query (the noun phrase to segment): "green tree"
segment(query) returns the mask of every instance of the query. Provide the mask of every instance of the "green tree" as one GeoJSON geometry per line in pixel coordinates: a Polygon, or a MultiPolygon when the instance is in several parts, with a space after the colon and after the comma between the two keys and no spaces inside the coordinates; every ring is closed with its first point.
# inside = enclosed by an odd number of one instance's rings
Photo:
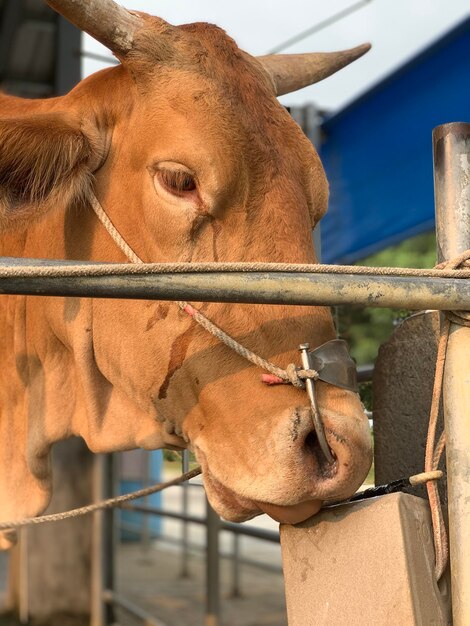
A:
{"type": "MultiPolygon", "coordinates": [[[[353,358],[360,364],[374,363],[380,345],[389,337],[400,320],[409,315],[410,311],[392,309],[374,308],[336,307],[335,316],[339,335],[348,341],[353,358]]],[[[385,249],[378,253],[364,259],[360,264],[375,267],[398,267],[431,268],[435,265],[435,252],[436,246],[434,233],[425,233],[406,240],[399,244],[385,249]]]]}

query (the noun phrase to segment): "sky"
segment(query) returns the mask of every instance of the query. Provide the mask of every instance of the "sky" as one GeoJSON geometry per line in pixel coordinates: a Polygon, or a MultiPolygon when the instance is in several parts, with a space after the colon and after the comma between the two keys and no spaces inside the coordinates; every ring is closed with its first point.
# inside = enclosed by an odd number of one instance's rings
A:
{"type": "MultiPolygon", "coordinates": [[[[310,36],[285,51],[291,53],[340,50],[369,41],[374,47],[365,57],[321,83],[282,97],[280,101],[287,105],[315,104],[318,108],[332,112],[339,110],[388,75],[468,16],[470,12],[470,0],[370,0],[363,8],[322,31],[310,36]]],[[[326,3],[315,0],[238,0],[234,2],[211,0],[119,0],[127,8],[156,14],[173,24],[201,21],[212,22],[224,28],[237,42],[239,46],[254,55],[263,55],[285,40],[356,3],[357,0],[330,0],[326,3]]],[[[84,36],[83,51],[110,56],[108,51],[89,37],[84,36]]],[[[107,63],[83,58],[83,76],[105,67],[107,63]]]]}

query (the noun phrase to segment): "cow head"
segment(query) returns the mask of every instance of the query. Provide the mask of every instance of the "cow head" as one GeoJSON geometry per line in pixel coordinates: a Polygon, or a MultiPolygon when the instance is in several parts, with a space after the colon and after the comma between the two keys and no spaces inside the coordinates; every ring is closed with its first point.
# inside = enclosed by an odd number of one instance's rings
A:
{"type": "MultiPolygon", "coordinates": [[[[125,257],[89,208],[92,190],[123,237],[145,262],[253,261],[314,263],[310,231],[327,208],[327,182],[314,148],[275,97],[322,79],[367,51],[368,45],[345,53],[252,58],[220,29],[204,23],[174,27],[156,17],[127,12],[110,1],[49,0],[49,4],[106,45],[120,58],[122,64],[89,77],[64,97],[36,102],[3,96],[0,100],[0,221],[3,255],[123,262],[125,257]]],[[[267,387],[261,383],[261,372],[197,326],[172,303],[65,299],[10,298],[1,302],[1,321],[9,331],[2,340],[10,374],[8,389],[0,388],[0,426],[14,453],[2,449],[3,462],[13,468],[1,486],[2,516],[36,513],[46,505],[50,490],[49,449],[52,442],[73,434],[82,436],[93,451],[108,451],[124,449],[191,446],[203,468],[208,495],[215,509],[227,519],[242,520],[265,510],[285,520],[291,507],[304,506],[301,517],[318,510],[320,501],[351,496],[366,475],[371,460],[368,426],[357,394],[318,382],[318,400],[335,463],[326,463],[315,437],[306,392],[289,386],[267,387]],[[18,455],[14,432],[24,447],[18,455]]],[[[200,306],[206,315],[246,346],[281,366],[299,361],[298,344],[308,341],[313,348],[335,337],[330,312],[324,308],[210,304],[200,306]]]]}

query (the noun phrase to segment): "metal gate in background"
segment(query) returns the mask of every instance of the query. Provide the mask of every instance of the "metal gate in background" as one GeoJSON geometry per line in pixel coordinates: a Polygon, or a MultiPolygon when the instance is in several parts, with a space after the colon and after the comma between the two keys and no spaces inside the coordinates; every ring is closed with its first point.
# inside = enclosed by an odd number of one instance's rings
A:
{"type": "MultiPolygon", "coordinates": [[[[222,521],[212,509],[204,495],[202,481],[196,478],[189,482],[171,488],[181,490],[180,511],[169,510],[162,506],[145,500],[140,504],[125,504],[121,510],[107,511],[98,515],[103,519],[95,525],[94,533],[103,533],[107,540],[101,542],[99,562],[94,576],[93,593],[93,603],[100,615],[101,623],[106,625],[114,623],[113,607],[118,606],[141,620],[147,625],[164,626],[163,622],[140,606],[115,590],[114,566],[117,547],[122,540],[138,542],[145,553],[155,543],[160,546],[166,544],[178,546],[175,557],[180,559],[180,577],[190,577],[190,555],[199,552],[205,559],[205,621],[206,625],[217,624],[221,609],[221,594],[220,565],[221,559],[229,559],[231,572],[230,593],[232,597],[240,597],[242,585],[241,566],[248,565],[282,574],[281,566],[272,565],[241,555],[240,540],[245,537],[279,545],[279,532],[222,521]],[[189,490],[199,490],[205,502],[205,515],[196,515],[190,511],[189,490]],[[194,525],[205,528],[205,545],[191,542],[189,528],[194,525]],[[181,526],[180,540],[166,534],[164,520],[177,520],[181,526]],[[220,533],[230,533],[230,550],[223,552],[220,545],[220,533]],[[152,520],[158,520],[158,524],[152,525],[152,520]],[[139,516],[132,519],[128,515],[139,516]]],[[[96,456],[95,465],[96,485],[101,491],[97,498],[111,497],[123,490],[123,469],[126,476],[131,468],[135,485],[146,486],[157,482],[151,474],[155,467],[154,453],[137,451],[135,458],[122,460],[122,453],[96,456]]],[[[190,454],[186,451],[181,454],[181,469],[183,474],[189,470],[190,454]]],[[[97,535],[95,541],[100,542],[97,535]]]]}

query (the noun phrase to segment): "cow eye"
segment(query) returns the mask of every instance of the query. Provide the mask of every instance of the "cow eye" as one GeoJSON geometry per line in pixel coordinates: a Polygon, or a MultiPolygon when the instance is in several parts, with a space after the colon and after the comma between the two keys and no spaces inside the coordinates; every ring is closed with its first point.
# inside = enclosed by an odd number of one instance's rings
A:
{"type": "Polygon", "coordinates": [[[162,187],[171,194],[181,197],[196,191],[197,187],[194,176],[190,172],[179,169],[175,169],[159,168],[155,173],[156,178],[162,187]]]}

